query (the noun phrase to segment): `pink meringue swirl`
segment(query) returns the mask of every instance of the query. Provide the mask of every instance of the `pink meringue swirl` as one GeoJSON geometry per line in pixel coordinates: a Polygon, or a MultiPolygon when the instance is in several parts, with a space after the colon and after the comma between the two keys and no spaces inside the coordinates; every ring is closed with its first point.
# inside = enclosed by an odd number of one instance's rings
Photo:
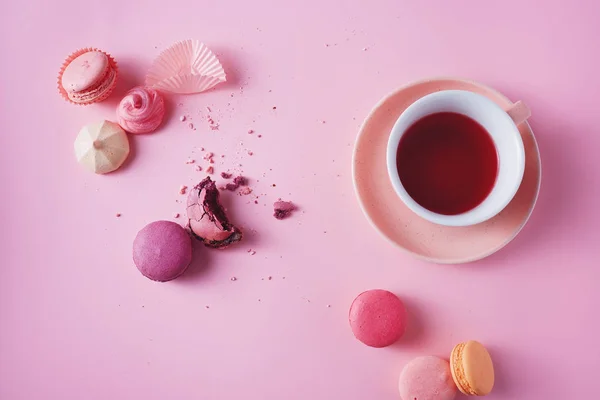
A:
{"type": "Polygon", "coordinates": [[[136,134],[143,133],[150,133],[157,129],[163,120],[165,112],[164,100],[160,93],[153,89],[145,87],[135,87],[129,91],[121,101],[117,108],[117,116],[119,125],[128,132],[136,134]]]}

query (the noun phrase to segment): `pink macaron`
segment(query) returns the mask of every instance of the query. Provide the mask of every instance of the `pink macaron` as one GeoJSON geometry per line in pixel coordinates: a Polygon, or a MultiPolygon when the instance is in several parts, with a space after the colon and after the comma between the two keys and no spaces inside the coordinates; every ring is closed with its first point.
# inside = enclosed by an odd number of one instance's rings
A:
{"type": "Polygon", "coordinates": [[[59,73],[58,82],[59,91],[65,99],[75,104],[84,105],[101,101],[107,98],[115,88],[118,74],[118,69],[115,61],[109,54],[94,48],[87,48],[76,51],[66,59],[61,68],[59,73]]]}
{"type": "Polygon", "coordinates": [[[185,272],[192,260],[192,246],[191,239],[186,230],[176,223],[169,221],[157,221],[149,224],[139,231],[133,243],[133,259],[136,266],[143,275],[152,280],[162,282],[169,281],[176,278],[185,272]]]}
{"type": "Polygon", "coordinates": [[[389,346],[398,340],[405,332],[407,321],[407,315],[405,307],[402,301],[394,294],[385,290],[378,289],[366,291],[357,296],[350,307],[349,320],[352,331],[356,338],[368,346],[379,348],[389,346]]]}
{"type": "Polygon", "coordinates": [[[399,391],[402,400],[453,400],[457,392],[457,388],[453,380],[450,368],[449,362],[443,359],[433,356],[417,357],[405,365],[400,375],[399,382],[399,391]]]}

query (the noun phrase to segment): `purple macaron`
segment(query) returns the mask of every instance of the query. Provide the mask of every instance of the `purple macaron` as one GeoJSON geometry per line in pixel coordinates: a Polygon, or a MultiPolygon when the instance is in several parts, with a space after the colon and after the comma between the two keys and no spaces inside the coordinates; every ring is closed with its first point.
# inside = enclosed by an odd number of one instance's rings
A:
{"type": "Polygon", "coordinates": [[[143,275],[152,280],[162,282],[169,281],[176,278],[185,272],[192,260],[192,246],[191,239],[186,230],[176,223],[169,221],[157,221],[149,224],[139,231],[133,243],[133,259],[136,266],[143,275]]]}

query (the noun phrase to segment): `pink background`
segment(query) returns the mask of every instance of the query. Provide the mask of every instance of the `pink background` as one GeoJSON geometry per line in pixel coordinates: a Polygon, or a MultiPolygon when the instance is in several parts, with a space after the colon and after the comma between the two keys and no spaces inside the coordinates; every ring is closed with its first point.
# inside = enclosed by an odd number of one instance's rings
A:
{"type": "Polygon", "coordinates": [[[455,342],[475,338],[490,347],[497,370],[497,385],[490,399],[590,399],[597,386],[600,352],[597,317],[600,301],[598,260],[600,175],[598,122],[600,6],[596,0],[528,2],[521,1],[304,1],[287,5],[281,1],[5,1],[0,12],[1,177],[3,191],[0,287],[0,399],[8,399],[378,399],[398,399],[397,376],[410,358],[428,354],[448,356],[455,342]],[[514,100],[524,99],[534,112],[531,121],[542,154],[544,173],[539,203],[528,225],[511,245],[487,259],[470,265],[440,266],[414,260],[381,238],[362,215],[353,192],[350,170],[352,149],[360,122],[380,98],[409,81],[437,75],[465,76],[495,87],[514,100]],[[94,176],[76,164],[71,143],[82,125],[103,118],[114,119],[114,109],[123,91],[140,82],[152,59],[169,44],[185,38],[199,38],[220,54],[231,81],[206,94],[170,99],[170,116],[159,133],[133,139],[135,154],[123,170],[108,176],[94,176]],[[184,211],[178,186],[197,182],[203,175],[184,163],[200,145],[226,157],[216,162],[218,172],[240,163],[260,198],[224,196],[233,220],[247,229],[245,242],[224,252],[199,249],[192,269],[177,281],[160,285],[143,278],[131,262],[131,240],[146,223],[184,211]],[[60,63],[72,50],[94,45],[112,53],[122,69],[118,92],[103,104],[83,108],[63,102],[54,84],[60,63]],[[402,296],[411,312],[411,327],[405,339],[386,349],[370,349],[354,340],[347,323],[347,309],[357,293],[370,288],[386,288],[402,296]],[[302,209],[287,221],[272,219],[271,203],[279,197],[295,201],[302,209]],[[211,132],[204,118],[208,104],[221,130],[211,132]],[[192,131],[177,119],[183,114],[191,116],[198,130],[192,131]]]}

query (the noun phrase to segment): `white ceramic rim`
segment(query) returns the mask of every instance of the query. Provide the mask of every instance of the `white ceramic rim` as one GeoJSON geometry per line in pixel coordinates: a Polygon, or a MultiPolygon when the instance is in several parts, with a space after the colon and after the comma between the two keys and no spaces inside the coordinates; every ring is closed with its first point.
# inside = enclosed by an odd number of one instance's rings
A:
{"type": "Polygon", "coordinates": [[[388,141],[387,154],[387,166],[388,174],[395,191],[408,208],[421,217],[436,224],[447,226],[468,226],[477,224],[491,219],[508,205],[518,190],[522,180],[525,166],[525,156],[523,143],[518,128],[508,114],[494,102],[479,94],[463,90],[443,90],[422,97],[407,107],[394,124],[388,141]],[[498,154],[498,173],[493,188],[486,198],[476,207],[464,213],[453,215],[443,215],[430,211],[413,200],[402,184],[396,166],[396,155],[398,146],[402,137],[408,128],[421,118],[439,112],[453,112],[465,115],[479,123],[491,136],[498,154]]]}
{"type": "Polygon", "coordinates": [[[471,80],[452,77],[445,77],[440,77],[430,78],[411,82],[402,86],[384,97],[373,107],[360,126],[356,140],[352,157],[352,177],[354,190],[358,201],[359,206],[370,225],[388,242],[395,247],[419,260],[444,265],[451,265],[471,263],[488,257],[502,249],[511,242],[521,231],[529,220],[537,203],[541,186],[542,174],[542,162],[538,144],[533,131],[527,121],[523,122],[528,128],[535,146],[539,170],[535,196],[529,209],[527,214],[518,228],[501,244],[485,252],[473,256],[460,259],[448,259],[429,257],[423,255],[415,252],[404,247],[383,232],[376,223],[372,219],[362,198],[361,198],[356,178],[356,168],[357,146],[367,124],[371,120],[378,109],[392,97],[397,95],[408,88],[430,82],[452,81],[465,83],[483,88],[493,93],[513,105],[511,100],[500,92],[484,84],[471,80]]]}

